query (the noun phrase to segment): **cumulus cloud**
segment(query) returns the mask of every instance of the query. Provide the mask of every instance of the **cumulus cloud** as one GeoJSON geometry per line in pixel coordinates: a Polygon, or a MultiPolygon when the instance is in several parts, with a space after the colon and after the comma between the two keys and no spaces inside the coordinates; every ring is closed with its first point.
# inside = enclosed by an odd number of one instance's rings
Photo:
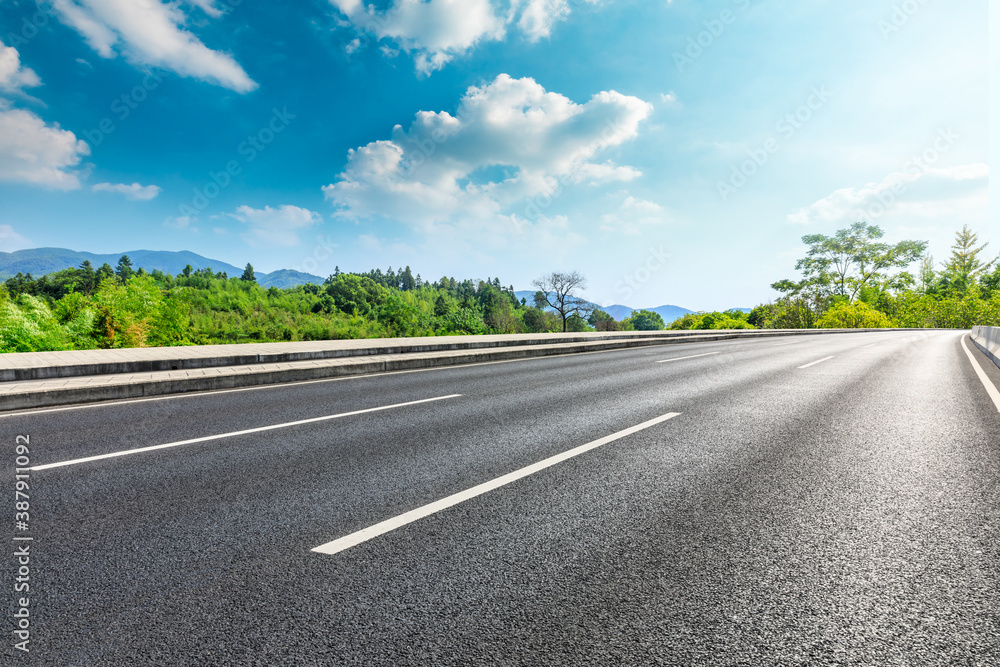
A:
{"type": "Polygon", "coordinates": [[[9,92],[19,92],[26,87],[33,87],[41,85],[41,80],[33,70],[22,66],[20,60],[19,53],[15,48],[7,46],[0,42],[0,91],[9,92]]]}
{"type": "MultiPolygon", "coordinates": [[[[129,61],[140,65],[161,67],[182,75],[209,81],[238,92],[244,93],[256,89],[257,85],[230,55],[209,49],[194,34],[183,28],[189,18],[176,2],[165,3],[158,0],[53,0],[53,7],[60,20],[80,33],[89,46],[104,58],[113,58],[119,50],[129,61]]],[[[210,17],[217,18],[223,13],[214,0],[193,0],[189,4],[196,6],[210,17]]]]}
{"type": "Polygon", "coordinates": [[[154,185],[144,186],[136,182],[131,184],[113,184],[105,182],[96,184],[92,188],[92,192],[98,192],[105,191],[124,195],[126,198],[141,201],[147,201],[157,197],[161,190],[158,186],[154,185]]]}
{"type": "Polygon", "coordinates": [[[291,247],[299,244],[298,232],[320,222],[322,218],[319,214],[298,206],[285,205],[274,208],[267,206],[263,209],[255,209],[245,205],[237,208],[232,217],[248,225],[249,229],[240,236],[250,245],[266,247],[272,246],[291,247]]]}
{"type": "MultiPolygon", "coordinates": [[[[442,67],[454,58],[467,52],[480,42],[501,40],[506,36],[508,26],[514,22],[528,41],[536,41],[550,35],[553,24],[570,15],[570,0],[514,0],[507,2],[492,0],[395,0],[383,11],[360,0],[329,0],[358,32],[374,35],[379,40],[388,39],[414,56],[418,72],[428,74],[442,67]]],[[[601,0],[584,0],[592,4],[601,0]]]]}
{"type": "Polygon", "coordinates": [[[457,113],[419,111],[408,129],[395,125],[390,139],[378,140],[349,151],[346,167],[336,182],[323,188],[326,197],[337,205],[341,216],[349,218],[383,217],[422,227],[438,224],[516,223],[516,217],[539,195],[551,200],[563,188],[579,183],[600,183],[629,180],[641,174],[636,168],[593,160],[602,152],[636,137],[640,123],[652,112],[651,104],[613,91],[600,92],[581,105],[557,93],[548,92],[531,78],[514,79],[503,73],[484,87],[470,87],[460,102],[457,113]]]}
{"type": "Polygon", "coordinates": [[[881,181],[871,182],[859,187],[851,187],[840,189],[806,207],[789,214],[786,220],[795,224],[839,224],[861,220],[873,221],[889,213],[913,217],[937,216],[959,208],[965,209],[972,200],[982,200],[988,188],[989,168],[987,164],[971,164],[948,168],[930,168],[891,173],[881,181]]]}
{"type": "Polygon", "coordinates": [[[550,35],[553,23],[566,18],[571,11],[567,0],[528,0],[518,20],[518,25],[528,39],[532,41],[537,41],[550,35]]]}
{"type": "Polygon", "coordinates": [[[454,57],[467,51],[482,39],[501,39],[504,34],[504,22],[494,12],[489,0],[396,0],[384,11],[376,10],[373,5],[365,5],[359,0],[331,0],[332,4],[344,14],[357,30],[373,34],[379,39],[389,39],[405,50],[414,54],[418,71],[427,74],[440,68],[454,57]]]}
{"type": "Polygon", "coordinates": [[[48,125],[38,116],[28,110],[3,108],[0,104],[0,181],[27,183],[60,190],[70,190],[79,188],[81,184],[76,169],[84,156],[89,155],[90,150],[86,143],[77,139],[72,132],[61,129],[56,125],[48,125]]]}

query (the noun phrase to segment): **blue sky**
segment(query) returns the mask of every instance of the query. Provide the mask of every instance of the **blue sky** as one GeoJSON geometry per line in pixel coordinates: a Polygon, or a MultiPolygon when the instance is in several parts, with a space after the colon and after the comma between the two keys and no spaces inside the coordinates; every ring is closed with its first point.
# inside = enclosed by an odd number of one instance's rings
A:
{"type": "Polygon", "coordinates": [[[989,14],[987,0],[718,0],[434,0],[250,2],[235,0],[55,0],[2,3],[0,22],[0,251],[51,245],[101,253],[137,249],[186,250],[264,271],[294,268],[316,274],[407,265],[424,277],[497,277],[521,290],[548,270],[580,270],[589,280],[588,296],[599,303],[712,309],[753,305],[775,298],[768,284],[793,275],[802,234],[832,232],[861,218],[884,227],[888,240],[926,239],[936,260],[946,259],[954,232],[966,223],[989,240],[989,14]]]}

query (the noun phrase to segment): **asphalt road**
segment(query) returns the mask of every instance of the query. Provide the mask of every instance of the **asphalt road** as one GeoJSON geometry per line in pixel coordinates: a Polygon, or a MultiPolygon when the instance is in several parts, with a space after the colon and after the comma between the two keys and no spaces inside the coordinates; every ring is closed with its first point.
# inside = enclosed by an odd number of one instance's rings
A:
{"type": "MultiPolygon", "coordinates": [[[[17,558],[2,559],[8,665],[284,665],[337,664],[1000,665],[1000,415],[963,349],[961,332],[889,333],[810,336],[645,348],[12,414],[1,417],[5,516],[14,517],[15,436],[30,435],[30,510],[28,531],[5,525],[11,550],[30,544],[30,653],[15,649],[17,558]],[[314,549],[519,470],[521,478],[428,515],[331,554],[314,549]],[[598,446],[538,471],[522,469],[596,440],[598,446]],[[232,433],[236,435],[81,462],[75,460],[232,433]],[[661,417],[666,419],[633,432],[619,433],[661,417]]],[[[1000,371],[967,342],[991,381],[1000,386],[1000,371]]]]}

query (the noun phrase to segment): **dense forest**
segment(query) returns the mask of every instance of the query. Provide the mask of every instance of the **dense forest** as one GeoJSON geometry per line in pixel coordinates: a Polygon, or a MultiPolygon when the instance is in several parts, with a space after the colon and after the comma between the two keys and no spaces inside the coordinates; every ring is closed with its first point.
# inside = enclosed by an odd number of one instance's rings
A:
{"type": "Polygon", "coordinates": [[[336,271],[321,285],[308,284],[285,289],[259,287],[250,264],[239,278],[189,266],[177,276],[135,269],[126,255],[113,267],[107,264],[95,269],[89,262],[35,279],[29,274],[10,277],[0,289],[0,351],[8,352],[228,343],[465,334],[682,329],[929,327],[968,328],[976,324],[1000,326],[1000,265],[984,257],[985,247],[967,227],[957,233],[950,258],[939,266],[926,253],[925,241],[903,241],[893,245],[882,242],[883,231],[875,225],[857,223],[830,236],[816,234],[802,237],[808,251],[795,267],[801,278],[773,283],[781,298],[747,312],[737,310],[689,314],[668,324],[655,312],[640,310],[621,322],[581,300],[569,290],[565,296],[579,307],[555,313],[540,289],[532,304],[519,299],[496,278],[460,281],[447,277],[428,283],[408,268],[355,274],[336,271]],[[916,274],[907,269],[917,263],[916,274]]]}

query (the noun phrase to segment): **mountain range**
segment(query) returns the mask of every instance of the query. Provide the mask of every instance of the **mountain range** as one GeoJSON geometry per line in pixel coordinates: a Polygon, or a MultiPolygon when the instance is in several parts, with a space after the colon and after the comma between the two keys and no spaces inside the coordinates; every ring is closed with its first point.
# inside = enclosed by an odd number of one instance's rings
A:
{"type": "MultiPolygon", "coordinates": [[[[174,275],[181,273],[188,264],[195,270],[209,268],[216,272],[224,272],[231,277],[240,277],[244,269],[219,260],[210,259],[189,251],[165,251],[135,250],[111,254],[98,254],[59,248],[36,248],[9,252],[0,252],[0,281],[21,273],[30,273],[36,278],[54,272],[77,266],[88,259],[95,269],[105,263],[114,267],[122,255],[128,255],[135,269],[142,268],[149,272],[157,270],[174,275]]],[[[254,271],[258,284],[264,287],[285,288],[308,283],[323,284],[323,277],[292,270],[284,269],[268,273],[254,271]]]]}
{"type": "MultiPolygon", "coordinates": [[[[662,306],[642,308],[642,309],[658,313],[666,323],[672,322],[686,314],[690,313],[695,311],[674,305],[660,305],[662,306]]],[[[631,307],[618,304],[607,306],[602,306],[589,302],[590,305],[607,313],[615,319],[620,321],[630,317],[635,310],[640,310],[631,307]]],[[[529,305],[533,303],[535,291],[529,290],[515,291],[515,296],[519,299],[525,299],[529,305]]]]}
{"type": "MultiPolygon", "coordinates": [[[[0,281],[21,273],[38,277],[72,267],[77,267],[88,259],[95,268],[107,263],[114,267],[122,255],[128,255],[135,269],[142,268],[148,271],[158,270],[173,275],[180,274],[188,264],[195,270],[209,268],[216,272],[222,271],[231,277],[241,276],[244,269],[222,261],[208,258],[189,251],[168,251],[134,250],[121,253],[101,254],[58,248],[35,248],[9,252],[0,252],[0,281]]],[[[282,269],[270,273],[254,272],[258,283],[264,287],[286,288],[308,283],[323,284],[324,277],[287,269],[282,269]]],[[[673,305],[644,308],[657,313],[668,323],[694,311],[673,305]]],[[[590,304],[610,314],[617,320],[627,319],[637,309],[619,304],[604,306],[590,304]]],[[[532,304],[535,291],[524,290],[515,292],[518,299],[525,299],[528,304],[532,304]]]]}

